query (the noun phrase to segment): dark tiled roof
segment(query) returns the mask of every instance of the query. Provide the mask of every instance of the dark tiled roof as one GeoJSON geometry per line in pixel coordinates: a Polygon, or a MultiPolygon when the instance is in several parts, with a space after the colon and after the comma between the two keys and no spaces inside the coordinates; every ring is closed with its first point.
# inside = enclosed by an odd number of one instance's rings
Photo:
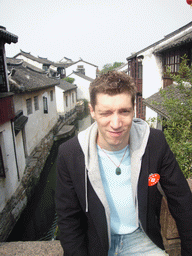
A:
{"type": "Polygon", "coordinates": [[[80,62],[83,62],[87,64],[91,65],[95,67],[99,67],[98,66],[85,61],[81,59],[73,63],[69,64],[69,66],[71,66],[80,62]]]}
{"type": "Polygon", "coordinates": [[[15,35],[7,31],[5,27],[1,26],[0,27],[0,40],[3,40],[5,44],[6,43],[10,44],[13,43],[17,43],[18,41],[18,36],[15,35]]]}
{"type": "Polygon", "coordinates": [[[192,22],[191,22],[186,25],[167,35],[164,38],[141,50],[132,54],[132,55],[126,58],[128,62],[128,60],[130,60],[135,57],[140,55],[141,54],[145,51],[151,48],[152,47],[158,46],[161,43],[182,32],[186,30],[191,27],[192,27],[192,22]]]}
{"type": "Polygon", "coordinates": [[[55,62],[51,61],[46,58],[40,57],[41,56],[36,57],[30,54],[32,53],[28,52],[25,52],[21,50],[19,51],[22,51],[13,57],[16,58],[19,56],[23,56],[27,58],[42,64],[50,66],[51,65],[55,67],[58,67],[65,68],[67,67],[72,64],[67,64],[60,62],[55,62]]]}
{"type": "Polygon", "coordinates": [[[68,57],[64,57],[58,62],[63,62],[63,63],[65,62],[70,63],[68,62],[72,63],[73,62],[72,59],[66,58],[68,57]]]}
{"type": "Polygon", "coordinates": [[[18,65],[21,65],[24,61],[22,59],[18,59],[7,57],[6,56],[6,61],[7,65],[16,65],[14,66],[18,65]]]}
{"type": "Polygon", "coordinates": [[[55,67],[59,67],[64,68],[68,67],[69,64],[58,62],[54,62],[52,65],[55,67]]]}
{"type": "Polygon", "coordinates": [[[9,82],[11,91],[18,92],[34,91],[43,89],[57,85],[60,83],[59,80],[53,78],[49,78],[43,71],[39,72],[35,70],[30,67],[23,65],[25,64],[21,64],[16,66],[14,65],[8,65],[8,69],[11,74],[9,76],[9,82]]]}
{"type": "Polygon", "coordinates": [[[17,132],[18,131],[22,130],[28,120],[28,117],[23,115],[21,116],[17,119],[15,120],[14,124],[14,128],[17,132]]]}
{"type": "MultiPolygon", "coordinates": [[[[166,118],[168,117],[167,111],[166,110],[162,105],[163,99],[164,99],[160,91],[143,100],[143,104],[145,105],[156,112],[157,113],[166,118]]],[[[181,95],[179,89],[173,84],[162,90],[167,91],[167,97],[171,96],[169,95],[174,95],[175,98],[181,98],[181,95]]]]}
{"type": "MultiPolygon", "coordinates": [[[[93,82],[95,80],[79,72],[75,72],[74,70],[72,74],[74,74],[90,82],[93,82]]],[[[69,76],[70,76],[70,75],[69,74],[69,76]]]]}
{"type": "Polygon", "coordinates": [[[75,89],[78,87],[74,84],[72,84],[62,79],[61,78],[60,83],[58,86],[59,87],[65,91],[65,92],[71,90],[75,89]]]}
{"type": "Polygon", "coordinates": [[[192,42],[192,30],[189,32],[187,32],[183,34],[178,38],[171,40],[171,42],[170,42],[165,45],[161,47],[156,47],[156,50],[155,48],[154,53],[160,53],[164,51],[174,47],[178,47],[185,44],[190,43],[192,42]]]}
{"type": "Polygon", "coordinates": [[[7,64],[7,66],[20,66],[22,63],[23,67],[25,67],[32,70],[33,71],[35,71],[42,74],[47,74],[47,72],[39,68],[35,67],[35,66],[30,64],[26,62],[21,59],[10,58],[6,58],[7,64]]]}
{"type": "Polygon", "coordinates": [[[21,50],[20,50],[21,52],[15,55],[14,58],[18,57],[19,56],[23,56],[32,60],[43,64],[50,65],[54,64],[55,63],[51,61],[46,58],[38,57],[36,57],[30,54],[30,52],[25,52],[21,50]]]}

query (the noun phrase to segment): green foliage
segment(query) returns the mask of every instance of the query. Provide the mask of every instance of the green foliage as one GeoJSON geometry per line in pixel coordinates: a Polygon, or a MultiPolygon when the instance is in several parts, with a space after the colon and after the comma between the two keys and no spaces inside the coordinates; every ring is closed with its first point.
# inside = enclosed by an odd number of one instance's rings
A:
{"type": "Polygon", "coordinates": [[[102,71],[101,69],[101,73],[106,73],[111,70],[113,70],[118,67],[122,65],[124,63],[122,62],[115,62],[112,64],[106,64],[104,65],[102,71]]]}
{"type": "Polygon", "coordinates": [[[164,133],[168,143],[176,158],[186,178],[192,177],[192,85],[192,67],[187,66],[187,58],[188,57],[184,56],[180,65],[179,71],[177,75],[173,75],[168,71],[170,76],[177,85],[171,86],[166,90],[161,90],[161,94],[163,98],[163,102],[162,104],[167,113],[168,118],[164,121],[163,119],[164,133]]]}
{"type": "Polygon", "coordinates": [[[72,84],[74,84],[72,83],[76,80],[74,78],[66,77],[62,80],[64,80],[72,84]]]}

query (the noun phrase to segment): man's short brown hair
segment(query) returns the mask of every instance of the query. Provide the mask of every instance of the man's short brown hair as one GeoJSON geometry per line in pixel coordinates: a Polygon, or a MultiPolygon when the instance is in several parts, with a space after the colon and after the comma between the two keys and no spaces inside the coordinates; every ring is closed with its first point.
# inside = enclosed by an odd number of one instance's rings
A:
{"type": "Polygon", "coordinates": [[[93,109],[95,109],[96,102],[96,98],[97,94],[101,93],[110,95],[114,95],[126,92],[127,93],[131,95],[131,97],[133,108],[134,106],[135,99],[136,93],[136,88],[132,78],[125,73],[123,72],[111,71],[106,72],[108,73],[103,74],[97,78],[91,83],[89,88],[90,98],[90,103],[93,109]]]}

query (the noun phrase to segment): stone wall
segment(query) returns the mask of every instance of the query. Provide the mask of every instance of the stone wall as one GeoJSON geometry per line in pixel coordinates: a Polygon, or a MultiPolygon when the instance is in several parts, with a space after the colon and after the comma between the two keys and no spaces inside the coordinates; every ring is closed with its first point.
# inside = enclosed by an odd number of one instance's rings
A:
{"type": "MultiPolygon", "coordinates": [[[[161,223],[162,233],[164,244],[165,247],[170,256],[181,256],[181,244],[178,232],[175,221],[172,216],[168,208],[167,202],[165,198],[163,196],[161,211],[161,223]]],[[[192,179],[189,179],[187,180],[192,191],[192,179]]]]}

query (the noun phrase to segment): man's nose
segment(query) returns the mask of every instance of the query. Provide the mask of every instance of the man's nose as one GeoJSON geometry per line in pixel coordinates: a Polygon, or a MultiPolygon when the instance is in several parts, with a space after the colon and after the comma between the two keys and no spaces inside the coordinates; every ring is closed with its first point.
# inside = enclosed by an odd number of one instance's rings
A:
{"type": "Polygon", "coordinates": [[[111,123],[110,124],[113,129],[117,129],[121,127],[122,126],[122,122],[118,114],[114,114],[111,119],[111,123]]]}

